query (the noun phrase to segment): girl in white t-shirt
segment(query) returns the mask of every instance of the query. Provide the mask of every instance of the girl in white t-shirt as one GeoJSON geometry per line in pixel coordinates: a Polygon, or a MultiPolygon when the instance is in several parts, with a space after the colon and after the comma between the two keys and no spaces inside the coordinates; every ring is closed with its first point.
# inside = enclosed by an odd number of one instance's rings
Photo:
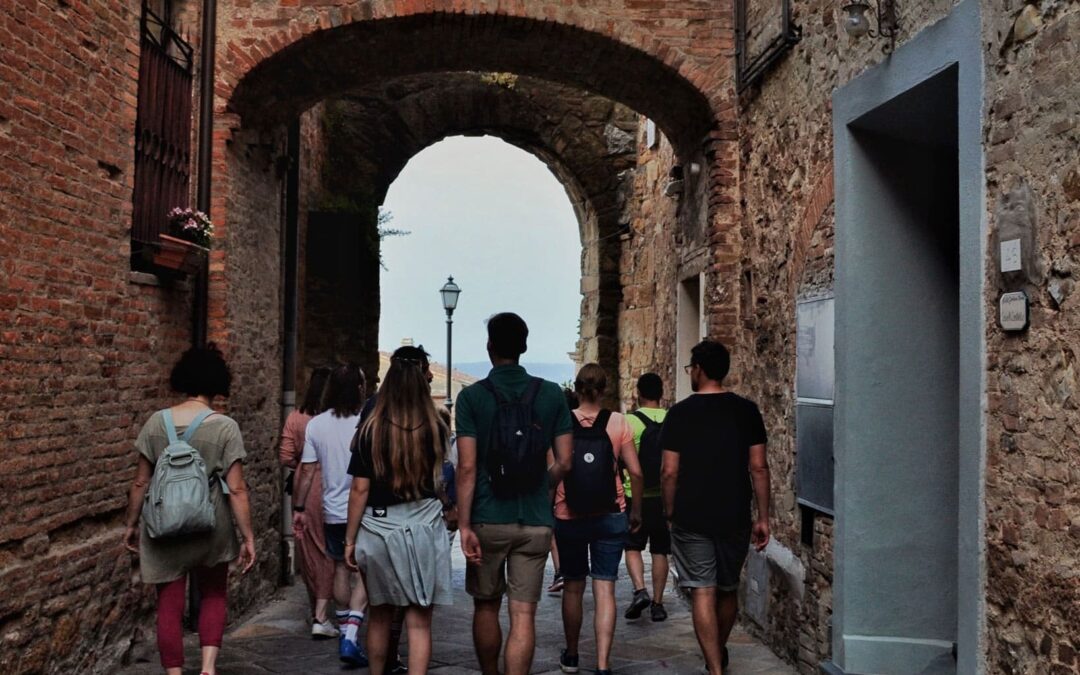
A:
{"type": "Polygon", "coordinates": [[[361,576],[350,571],[345,559],[345,534],[351,476],[347,473],[351,457],[350,445],[360,419],[366,380],[359,366],[350,364],[333,368],[328,385],[326,403],[329,410],[312,418],[306,427],[304,448],[296,478],[297,487],[293,494],[294,532],[302,533],[307,523],[304,506],[314,472],[309,469],[317,463],[322,475],[324,536],[327,555],[334,560],[334,596],[342,637],[339,646],[341,661],[356,667],[367,667],[368,659],[357,638],[367,605],[367,593],[361,576]]]}

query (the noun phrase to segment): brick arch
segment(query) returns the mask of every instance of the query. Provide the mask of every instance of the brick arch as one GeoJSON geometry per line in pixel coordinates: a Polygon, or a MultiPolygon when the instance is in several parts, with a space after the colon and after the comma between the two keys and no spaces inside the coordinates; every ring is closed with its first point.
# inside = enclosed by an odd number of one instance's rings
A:
{"type": "Polygon", "coordinates": [[[618,376],[617,319],[622,295],[619,274],[620,191],[636,159],[634,141],[639,117],[633,111],[606,98],[547,81],[521,77],[500,83],[479,72],[413,76],[367,87],[344,99],[328,102],[324,110],[345,140],[330,139],[334,151],[350,158],[349,182],[371,191],[364,197],[381,204],[389,187],[411,158],[445,137],[464,135],[491,135],[514,145],[542,160],[565,187],[578,219],[582,244],[582,318],[579,347],[583,359],[603,364],[615,384],[618,376]]]}
{"type": "Polygon", "coordinates": [[[237,19],[250,24],[249,31],[232,32],[219,71],[218,95],[227,111],[239,113],[245,126],[269,127],[289,119],[319,101],[368,83],[421,73],[474,70],[511,72],[572,85],[620,102],[654,119],[677,146],[689,153],[700,150],[717,117],[713,112],[726,110],[729,59],[717,58],[723,48],[727,12],[703,13],[706,38],[693,40],[684,18],[681,31],[656,31],[669,36],[661,40],[626,17],[630,12],[602,8],[587,10],[558,3],[499,3],[498,9],[473,6],[467,14],[461,1],[429,0],[422,2],[364,3],[291,11],[280,9],[271,23],[279,27],[268,33],[264,23],[255,31],[256,19],[237,19]],[[420,12],[424,4],[436,11],[420,12]],[[702,91],[712,92],[712,102],[702,91]]]}

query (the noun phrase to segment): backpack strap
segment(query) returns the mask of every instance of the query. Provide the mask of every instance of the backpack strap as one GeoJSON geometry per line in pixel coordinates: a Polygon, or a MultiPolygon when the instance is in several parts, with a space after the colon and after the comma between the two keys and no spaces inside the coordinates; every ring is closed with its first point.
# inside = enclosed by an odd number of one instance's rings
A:
{"type": "Polygon", "coordinates": [[[522,403],[531,407],[538,394],[540,389],[544,382],[543,378],[535,377],[531,377],[528,385],[521,399],[522,403]]]}
{"type": "Polygon", "coordinates": [[[573,424],[576,428],[601,430],[606,434],[606,428],[611,416],[611,411],[606,409],[601,409],[591,426],[587,427],[582,425],[578,416],[571,410],[571,416],[573,424]]]}
{"type": "Polygon", "coordinates": [[[637,410],[631,413],[633,415],[641,421],[647,428],[655,425],[657,426],[660,424],[647,416],[640,410],[637,410]]]}
{"type": "Polygon", "coordinates": [[[593,425],[593,428],[601,429],[605,431],[611,416],[611,411],[607,409],[602,409],[599,413],[593,425]]]}
{"type": "Polygon", "coordinates": [[[163,420],[170,445],[179,441],[175,427],[171,408],[167,408],[162,411],[163,420]]]}
{"type": "Polygon", "coordinates": [[[506,399],[502,395],[492,381],[488,378],[484,378],[477,383],[491,393],[496,400],[497,404],[502,405],[506,403],[506,399]]]}
{"type": "MultiPolygon", "coordinates": [[[[182,440],[189,443],[200,425],[210,415],[214,414],[213,410],[209,408],[198,413],[192,421],[187,427],[183,436],[182,440]]],[[[175,427],[172,432],[175,434],[175,427]]]]}

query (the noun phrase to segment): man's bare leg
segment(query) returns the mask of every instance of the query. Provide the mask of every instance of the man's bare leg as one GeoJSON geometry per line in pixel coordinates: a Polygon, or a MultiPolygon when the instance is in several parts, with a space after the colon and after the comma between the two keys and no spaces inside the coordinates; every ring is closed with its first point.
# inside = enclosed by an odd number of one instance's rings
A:
{"type": "Polygon", "coordinates": [[[692,588],[692,616],[695,633],[710,675],[722,675],[722,654],[718,621],[718,611],[717,592],[715,587],[692,588]]]}
{"type": "Polygon", "coordinates": [[[716,616],[717,614],[718,637],[719,645],[722,652],[726,645],[735,623],[737,616],[737,610],[738,604],[736,591],[717,591],[716,616]]]}
{"type": "MultiPolygon", "coordinates": [[[[652,566],[651,573],[653,588],[653,602],[657,604],[662,604],[668,579],[669,571],[669,560],[667,555],[655,554],[651,555],[652,566]]],[[[627,552],[627,558],[629,564],[629,552],[627,552]]],[[[644,587],[644,582],[642,579],[642,587],[644,587]]]]}
{"type": "Polygon", "coordinates": [[[474,599],[473,634],[474,645],[481,671],[485,675],[499,675],[498,667],[499,655],[502,645],[502,631],[499,621],[499,615],[501,604],[501,598],[494,600],[484,600],[474,599]]]}
{"type": "Polygon", "coordinates": [[[535,618],[537,603],[509,600],[510,632],[507,640],[505,652],[506,675],[528,675],[532,664],[535,648],[535,618]]]}
{"type": "MultiPolygon", "coordinates": [[[[627,549],[625,552],[625,560],[627,571],[632,583],[634,592],[645,589],[643,553],[640,551],[627,549]]],[[[655,565],[656,556],[652,557],[655,565]]],[[[653,575],[655,576],[655,569],[653,575]]]]}

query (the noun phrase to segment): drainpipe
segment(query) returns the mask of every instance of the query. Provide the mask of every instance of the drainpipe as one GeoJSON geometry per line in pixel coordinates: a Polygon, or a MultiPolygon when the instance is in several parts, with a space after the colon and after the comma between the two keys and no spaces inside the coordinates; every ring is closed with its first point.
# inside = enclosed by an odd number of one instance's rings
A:
{"type": "MultiPolygon", "coordinates": [[[[202,49],[200,61],[200,104],[198,140],[197,193],[197,208],[209,216],[211,212],[211,187],[212,171],[213,127],[217,5],[216,0],[204,0],[202,15],[202,49]]],[[[203,346],[207,343],[208,327],[208,260],[204,260],[194,277],[192,341],[196,346],[203,346]]]]}
{"type": "MultiPolygon", "coordinates": [[[[299,231],[298,225],[300,168],[300,121],[296,120],[289,124],[286,155],[288,162],[284,199],[285,225],[284,260],[284,328],[281,419],[285,420],[296,406],[296,359],[298,336],[298,309],[299,231]]],[[[283,494],[281,513],[283,583],[291,583],[295,561],[295,542],[292,530],[291,501],[283,494]]],[[[283,482],[289,471],[282,468],[283,482]]]]}

